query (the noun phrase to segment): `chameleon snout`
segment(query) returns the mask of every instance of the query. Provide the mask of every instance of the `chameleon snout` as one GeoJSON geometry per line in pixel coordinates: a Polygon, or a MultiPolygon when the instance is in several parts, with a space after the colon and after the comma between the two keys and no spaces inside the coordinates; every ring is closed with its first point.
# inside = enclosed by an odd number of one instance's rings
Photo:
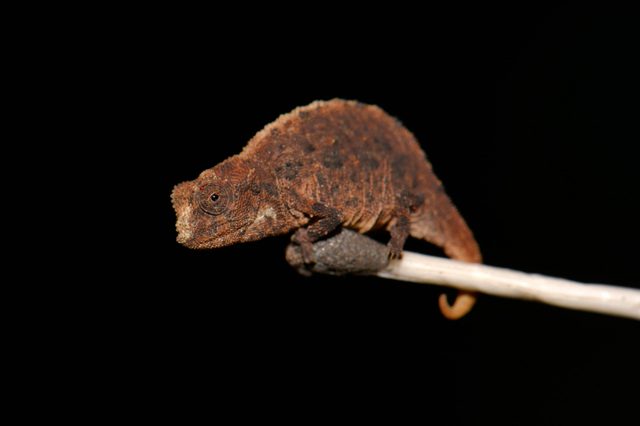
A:
{"type": "Polygon", "coordinates": [[[174,187],[171,196],[172,204],[177,216],[176,229],[178,233],[177,242],[184,245],[189,246],[189,242],[192,241],[194,234],[193,208],[190,202],[192,192],[193,194],[194,184],[191,182],[184,182],[174,187]]]}

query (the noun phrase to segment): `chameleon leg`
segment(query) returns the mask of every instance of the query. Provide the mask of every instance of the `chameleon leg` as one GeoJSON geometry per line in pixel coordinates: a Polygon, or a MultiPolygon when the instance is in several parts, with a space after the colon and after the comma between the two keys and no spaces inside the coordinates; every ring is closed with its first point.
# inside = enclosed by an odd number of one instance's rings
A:
{"type": "Polygon", "coordinates": [[[313,254],[313,243],[327,235],[334,230],[341,224],[342,220],[341,216],[337,210],[320,203],[314,203],[307,209],[300,209],[303,213],[308,214],[316,220],[305,228],[300,228],[293,235],[292,240],[300,245],[304,261],[309,264],[314,263],[313,254]]]}
{"type": "Polygon", "coordinates": [[[407,215],[400,215],[390,229],[391,238],[388,243],[389,253],[389,257],[392,259],[397,259],[401,258],[404,245],[410,233],[410,229],[409,220],[407,215]]]}

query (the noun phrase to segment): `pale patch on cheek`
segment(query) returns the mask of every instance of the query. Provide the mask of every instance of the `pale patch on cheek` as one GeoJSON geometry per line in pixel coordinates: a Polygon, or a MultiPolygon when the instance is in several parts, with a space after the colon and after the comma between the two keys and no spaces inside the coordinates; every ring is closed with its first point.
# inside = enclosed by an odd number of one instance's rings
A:
{"type": "Polygon", "coordinates": [[[264,231],[261,226],[265,220],[269,219],[274,220],[276,219],[276,212],[272,207],[268,207],[263,209],[259,210],[253,222],[249,225],[248,229],[249,229],[253,232],[257,232],[260,230],[264,231]]]}
{"type": "Polygon", "coordinates": [[[255,222],[259,222],[267,218],[275,219],[276,215],[275,211],[271,206],[267,208],[259,211],[257,216],[255,222]]]}
{"type": "Polygon", "coordinates": [[[191,206],[185,205],[178,213],[178,218],[176,223],[176,227],[178,234],[177,241],[180,243],[184,243],[190,240],[193,235],[193,231],[191,226],[192,210],[191,206]]]}

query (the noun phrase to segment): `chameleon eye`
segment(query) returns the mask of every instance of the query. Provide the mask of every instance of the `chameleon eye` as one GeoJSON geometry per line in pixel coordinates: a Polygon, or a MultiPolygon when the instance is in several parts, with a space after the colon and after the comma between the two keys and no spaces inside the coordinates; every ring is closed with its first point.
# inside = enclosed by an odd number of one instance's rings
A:
{"type": "Polygon", "coordinates": [[[215,184],[203,186],[198,193],[198,201],[202,210],[206,213],[212,215],[218,215],[223,213],[227,210],[231,197],[228,188],[215,184]]]}

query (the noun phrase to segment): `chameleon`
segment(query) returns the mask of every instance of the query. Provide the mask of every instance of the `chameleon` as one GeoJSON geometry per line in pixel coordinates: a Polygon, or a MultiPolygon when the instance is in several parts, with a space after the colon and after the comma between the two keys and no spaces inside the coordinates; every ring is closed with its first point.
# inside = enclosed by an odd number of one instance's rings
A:
{"type": "MultiPolygon", "coordinates": [[[[481,262],[480,251],[471,231],[446,193],[414,135],[397,120],[377,106],[348,100],[335,99],[327,101],[317,101],[284,114],[258,132],[238,154],[201,173],[197,179],[176,185],[171,193],[172,204],[177,216],[176,227],[180,244],[193,249],[210,249],[292,233],[292,240],[300,245],[305,262],[313,263],[312,244],[342,227],[364,233],[374,230],[388,231],[390,237],[388,244],[391,258],[399,258],[408,236],[424,240],[441,248],[448,257],[469,262],[481,262]]],[[[439,308],[447,319],[458,319],[470,311],[477,299],[474,293],[460,291],[453,305],[449,304],[444,294],[439,297],[439,308]]]]}

